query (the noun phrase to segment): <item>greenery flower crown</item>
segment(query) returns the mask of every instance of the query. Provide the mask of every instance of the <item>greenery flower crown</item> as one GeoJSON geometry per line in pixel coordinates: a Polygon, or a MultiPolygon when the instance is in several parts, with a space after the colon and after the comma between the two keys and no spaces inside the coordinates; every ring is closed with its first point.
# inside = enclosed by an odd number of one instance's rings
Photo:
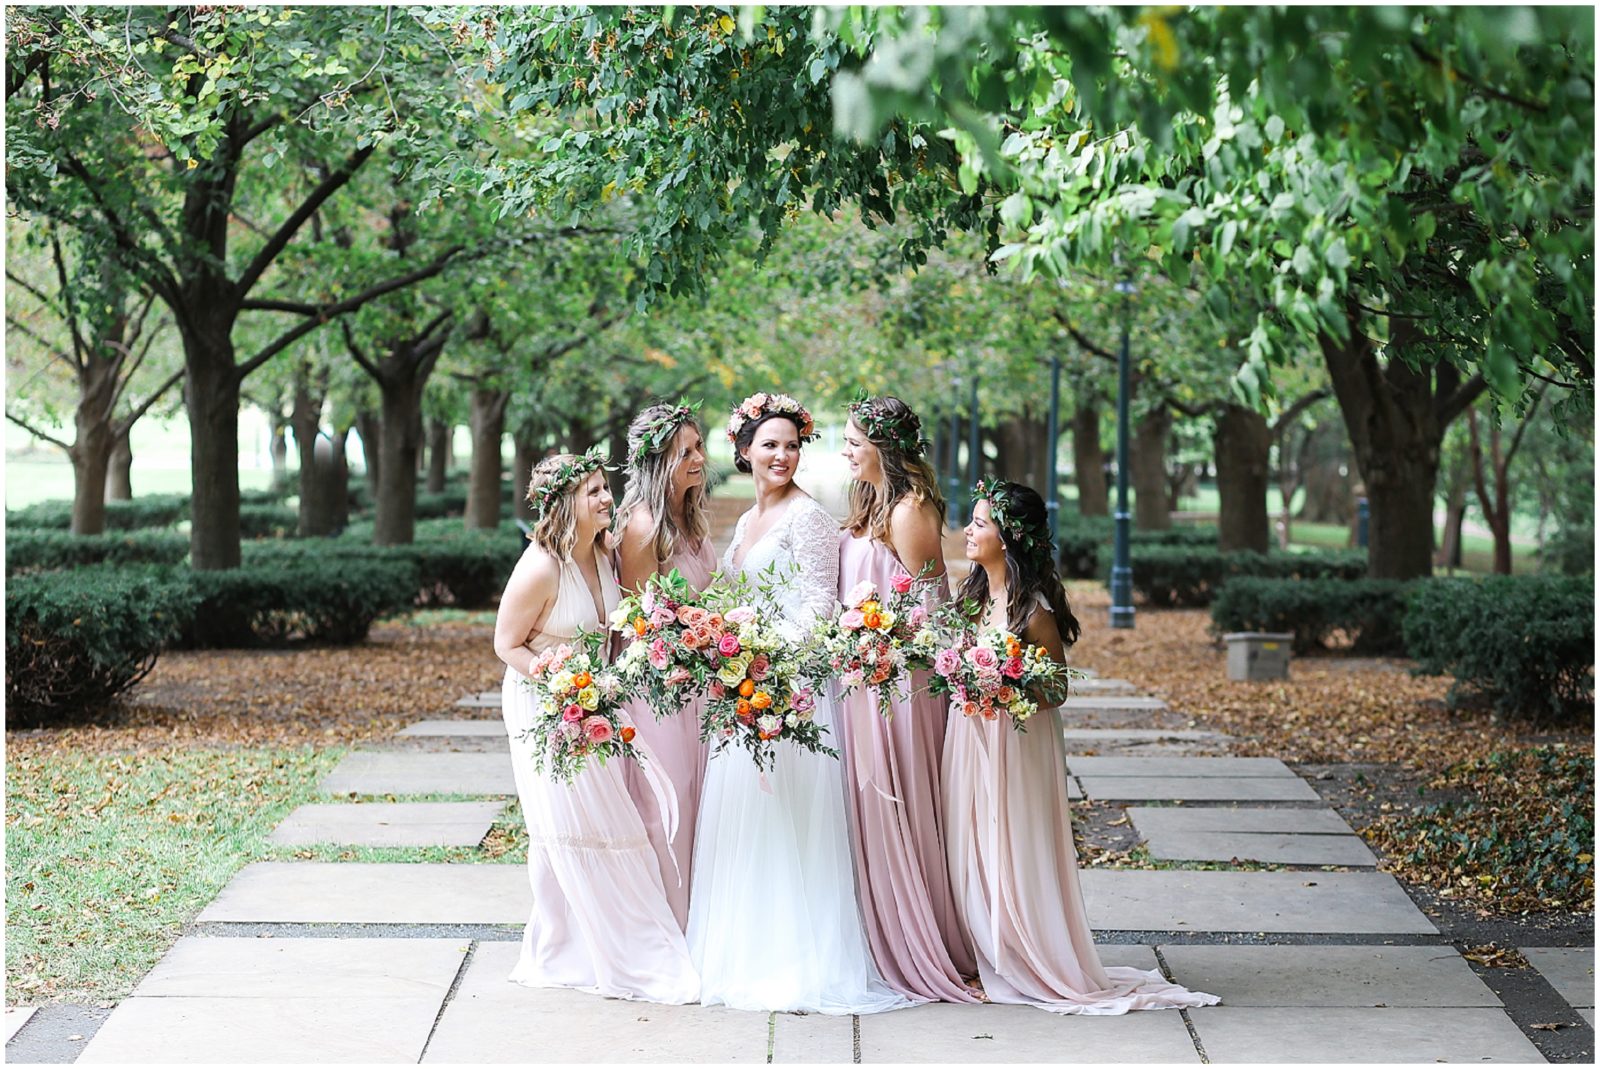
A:
{"type": "Polygon", "coordinates": [[[681,427],[695,418],[702,402],[687,404],[680,398],[679,404],[657,419],[644,426],[638,443],[630,454],[630,463],[636,466],[642,464],[645,458],[657,452],[670,442],[681,427]]]}
{"type": "Polygon", "coordinates": [[[972,501],[988,500],[991,507],[991,516],[1003,533],[1008,544],[1026,554],[1036,555],[1048,559],[1053,556],[1048,527],[1041,524],[1032,524],[1012,514],[1014,502],[1011,495],[1015,484],[1001,479],[981,479],[972,487],[972,501]]]}
{"type": "Polygon", "coordinates": [[[773,415],[795,416],[800,423],[799,439],[803,443],[815,440],[818,436],[815,431],[814,422],[810,414],[797,400],[786,394],[771,394],[759,392],[746,398],[733,409],[726,428],[727,440],[736,443],[738,433],[749,422],[756,422],[773,415]]]}
{"type": "Polygon", "coordinates": [[[921,458],[931,443],[920,435],[921,427],[920,420],[913,411],[900,416],[878,411],[878,398],[868,396],[863,391],[848,407],[851,418],[867,433],[868,438],[876,443],[888,444],[907,456],[921,458]]]}
{"type": "Polygon", "coordinates": [[[560,464],[545,483],[532,491],[533,502],[538,518],[542,520],[553,502],[577,486],[579,482],[595,471],[615,471],[615,467],[607,464],[607,458],[599,446],[594,446],[587,453],[560,464]]]}

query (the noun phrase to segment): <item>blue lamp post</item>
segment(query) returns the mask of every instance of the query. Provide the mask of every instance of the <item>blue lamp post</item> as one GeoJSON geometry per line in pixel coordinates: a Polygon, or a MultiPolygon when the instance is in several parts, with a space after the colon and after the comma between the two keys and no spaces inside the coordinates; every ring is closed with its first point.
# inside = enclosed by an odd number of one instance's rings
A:
{"type": "Polygon", "coordinates": [[[1117,495],[1114,536],[1114,553],[1110,585],[1111,593],[1110,624],[1113,629],[1133,629],[1134,621],[1129,543],[1131,520],[1128,501],[1129,436],[1129,417],[1131,386],[1130,333],[1131,300],[1136,291],[1131,279],[1125,278],[1115,284],[1115,291],[1123,296],[1121,341],[1118,359],[1118,383],[1116,457],[1117,495]]]}

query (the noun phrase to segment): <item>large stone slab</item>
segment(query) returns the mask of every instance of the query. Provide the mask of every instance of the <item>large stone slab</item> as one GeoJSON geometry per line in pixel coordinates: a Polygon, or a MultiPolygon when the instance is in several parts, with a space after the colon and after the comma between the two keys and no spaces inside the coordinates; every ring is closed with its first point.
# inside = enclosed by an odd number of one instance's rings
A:
{"type": "Polygon", "coordinates": [[[1118,1016],[1072,1016],[1049,1013],[1027,1006],[934,1004],[858,1018],[862,1063],[1001,1063],[1036,1062],[1072,1064],[1114,1062],[1200,1063],[1199,1056],[1180,1014],[1173,1012],[1139,1012],[1118,1016]]]}
{"type": "Polygon", "coordinates": [[[854,1059],[854,1022],[850,1016],[839,1015],[778,1013],[773,1015],[773,1046],[771,1062],[776,1063],[852,1063],[854,1059]]]}
{"type": "Polygon", "coordinates": [[[505,806],[504,802],[454,802],[450,803],[339,803],[302,805],[292,812],[271,832],[270,841],[285,845],[326,843],[366,846],[474,846],[481,842],[505,806]]]}
{"type": "Polygon", "coordinates": [[[1074,680],[1070,688],[1073,694],[1083,696],[1132,695],[1136,689],[1131,682],[1119,679],[1105,679],[1093,678],[1074,680]]]}
{"type": "Polygon", "coordinates": [[[454,703],[457,707],[477,709],[498,709],[502,707],[502,692],[497,690],[468,694],[454,703]]]}
{"type": "Polygon", "coordinates": [[[443,995],[405,998],[318,997],[132,997],[122,1002],[86,1046],[77,1063],[239,1064],[244,1063],[338,1063],[415,1062],[420,1058],[443,995]]]}
{"type": "Polygon", "coordinates": [[[688,1063],[765,1063],[768,1049],[770,1015],[695,1005],[674,1006],[610,999],[568,989],[523,987],[507,980],[521,947],[517,942],[480,942],[460,986],[439,1021],[424,1060],[431,1063],[518,1063],[547,1064],[567,1062],[688,1063]]]}
{"type": "Polygon", "coordinates": [[[1529,947],[1520,949],[1525,958],[1557,991],[1574,1008],[1593,1008],[1595,1004],[1594,947],[1529,947]]]}
{"type": "Polygon", "coordinates": [[[1070,771],[1079,775],[1106,777],[1118,777],[1297,778],[1294,772],[1278,759],[1258,757],[1127,757],[1069,756],[1067,761],[1070,771]]]}
{"type": "Polygon", "coordinates": [[[1294,808],[1163,806],[1159,807],[1128,807],[1127,813],[1140,833],[1146,835],[1218,832],[1293,833],[1303,835],[1351,835],[1353,830],[1336,811],[1329,809],[1294,808]]]}
{"type": "Polygon", "coordinates": [[[1420,1007],[1453,1008],[1500,1007],[1501,1002],[1451,946],[1348,946],[1164,945],[1161,949],[1175,980],[1187,987],[1219,994],[1228,1007],[1420,1007]]]}
{"type": "Polygon", "coordinates": [[[1593,1029],[1595,1025],[1595,1010],[1592,1008],[1579,1008],[1577,1012],[1589,1025],[1593,1029]]]}
{"type": "Polygon", "coordinates": [[[512,864],[328,863],[316,862],[256,862],[240,871],[198,918],[201,922],[460,924],[525,924],[531,911],[531,891],[524,866],[512,864]]]}
{"type": "Polygon", "coordinates": [[[261,938],[181,937],[133,991],[135,997],[322,998],[405,998],[433,997],[442,1002],[459,969],[469,944],[457,939],[391,938],[330,939],[306,938],[261,938]]]}
{"type": "Polygon", "coordinates": [[[33,1015],[37,1011],[37,1007],[6,1006],[4,1010],[5,1044],[9,1042],[33,1015]]]}
{"type": "Polygon", "coordinates": [[[1502,1009],[1238,1008],[1221,1006],[1195,1013],[1192,1018],[1211,1063],[1385,1063],[1482,1062],[1541,1063],[1545,1060],[1502,1009]]]}
{"type": "Polygon", "coordinates": [[[1091,927],[1101,931],[1313,932],[1322,933],[1436,933],[1437,929],[1417,908],[1390,875],[1383,873],[1336,873],[1188,871],[1118,871],[1090,869],[1080,874],[1091,927]]]}
{"type": "Polygon", "coordinates": [[[1231,737],[1218,733],[1198,730],[1182,729],[1114,728],[1063,728],[1063,737],[1070,744],[1144,742],[1226,742],[1231,737]]]}
{"type": "Polygon", "coordinates": [[[1075,778],[1067,776],[1068,800],[1082,800],[1084,797],[1083,789],[1075,778]]]}
{"type": "Polygon", "coordinates": [[[1150,856],[1162,860],[1223,861],[1239,860],[1281,864],[1374,867],[1377,862],[1372,852],[1360,838],[1354,835],[1303,835],[1278,833],[1213,832],[1157,832],[1145,836],[1150,856]]]}
{"type": "Polygon", "coordinates": [[[467,719],[449,720],[433,719],[420,721],[411,725],[396,734],[401,737],[448,737],[501,738],[506,736],[506,726],[502,719],[467,719]]]}
{"type": "Polygon", "coordinates": [[[320,791],[331,794],[438,794],[511,795],[515,793],[514,771],[509,757],[503,753],[431,753],[358,751],[347,755],[320,784],[320,791]]]}
{"type": "Polygon", "coordinates": [[[1151,777],[1080,775],[1079,780],[1090,799],[1112,801],[1320,801],[1320,797],[1311,786],[1299,778],[1265,777],[1151,777]]]}
{"type": "Polygon", "coordinates": [[[1147,696],[1089,695],[1070,695],[1061,704],[1060,709],[1063,714],[1078,712],[1130,712],[1156,712],[1167,711],[1169,707],[1162,699],[1147,696]]]}

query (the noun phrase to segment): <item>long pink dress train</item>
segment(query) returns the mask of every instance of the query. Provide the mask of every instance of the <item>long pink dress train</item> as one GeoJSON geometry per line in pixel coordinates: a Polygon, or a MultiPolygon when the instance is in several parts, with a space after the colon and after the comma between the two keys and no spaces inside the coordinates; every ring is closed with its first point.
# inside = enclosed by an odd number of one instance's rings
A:
{"type": "MultiPolygon", "coordinates": [[[[569,785],[546,777],[533,762],[534,741],[520,737],[532,722],[536,706],[522,674],[508,666],[502,688],[503,711],[518,794],[529,833],[528,868],[534,903],[511,981],[533,987],[569,987],[611,997],[677,1004],[696,1002],[700,984],[682,932],[671,911],[646,831],[623,779],[622,760],[591,764],[569,785]]],[[[579,628],[602,627],[590,590],[575,562],[563,563],[557,599],[529,648],[537,652],[569,640],[579,628]]],[[[608,612],[619,600],[609,561],[601,554],[598,561],[604,603],[608,612]]]]}
{"type": "MultiPolygon", "coordinates": [[[[638,737],[651,747],[676,797],[677,819],[675,833],[669,837],[656,797],[640,767],[629,763],[623,774],[658,858],[662,878],[670,906],[681,930],[687,929],[696,820],[705,776],[708,746],[700,740],[700,724],[703,700],[696,698],[674,714],[658,717],[638,703],[630,706],[638,737]]],[[[696,590],[704,590],[716,568],[715,551],[707,537],[696,550],[689,550],[680,541],[666,567],[678,570],[696,590]]]]}
{"type": "MultiPolygon", "coordinates": [[[[947,869],[939,780],[946,725],[945,703],[926,693],[927,679],[919,672],[913,680],[911,700],[894,699],[892,717],[881,716],[870,696],[860,691],[845,699],[842,728],[849,822],[865,925],[874,959],[886,982],[912,997],[953,1002],[978,1001],[962,980],[976,973],[976,964],[961,927],[947,869]]],[[[884,589],[893,577],[905,571],[894,553],[879,541],[840,532],[840,591],[842,595],[863,579],[872,579],[884,589]]],[[[949,598],[948,581],[939,579],[938,598],[949,598]]]]}
{"type": "Polygon", "coordinates": [[[1032,717],[1025,732],[1015,731],[1005,717],[990,721],[951,710],[944,759],[943,782],[946,838],[952,882],[964,926],[976,948],[978,970],[988,998],[995,1003],[1029,1004],[1062,1014],[1114,1015],[1136,1010],[1209,1006],[1219,1002],[1218,996],[1192,991],[1169,982],[1157,971],[1103,966],[1093,941],[1082,896],[1068,809],[1066,770],[1061,721],[1056,708],[1044,708],[1032,717]]]}

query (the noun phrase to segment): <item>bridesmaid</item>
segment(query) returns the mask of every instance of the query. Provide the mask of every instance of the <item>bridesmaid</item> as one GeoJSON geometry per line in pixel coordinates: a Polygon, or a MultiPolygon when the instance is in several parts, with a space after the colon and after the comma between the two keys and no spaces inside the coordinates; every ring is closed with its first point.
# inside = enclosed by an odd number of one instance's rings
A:
{"type": "MultiPolygon", "coordinates": [[[[707,461],[701,429],[691,406],[657,404],[639,413],[628,427],[628,482],[617,517],[620,580],[623,589],[640,590],[651,576],[677,569],[698,591],[707,587],[717,563],[710,539],[705,474],[707,461]]],[[[642,768],[630,762],[624,774],[656,853],[667,896],[680,929],[687,928],[694,832],[708,752],[700,737],[701,701],[697,699],[679,710],[632,710],[638,737],[651,746],[676,798],[676,826],[671,835],[642,768]]]]}
{"type": "Polygon", "coordinates": [[[672,913],[646,831],[623,780],[622,761],[589,765],[570,785],[546,777],[533,762],[535,741],[522,738],[536,711],[523,674],[541,651],[560,645],[581,629],[601,629],[619,598],[606,544],[612,502],[599,453],[563,454],[543,459],[533,470],[528,496],[538,515],[530,544],[516,566],[499,603],[494,642],[495,653],[507,666],[501,694],[517,789],[529,835],[528,864],[534,904],[511,981],[532,987],[569,987],[617,998],[684,1004],[697,1001],[700,986],[681,930],[672,913]]]}
{"type": "MultiPolygon", "coordinates": [[[[1094,945],[1082,897],[1068,810],[1063,735],[1058,709],[1044,706],[1062,695],[1033,694],[1042,706],[1021,733],[1005,717],[989,720],[951,710],[944,757],[943,791],[949,865],[962,922],[976,949],[979,973],[989,1002],[1033,1005],[1062,1014],[1111,1015],[1137,1010],[1215,1005],[1220,999],[1167,982],[1159,971],[1103,966],[1094,945]]],[[[966,555],[975,565],[957,594],[976,603],[978,627],[1006,629],[1061,661],[1080,630],[1055,571],[1045,505],[1033,489],[999,480],[977,484],[973,519],[966,529],[966,555]]]]}
{"type": "MultiPolygon", "coordinates": [[[[842,723],[852,840],[869,942],[882,976],[903,994],[933,1000],[974,1003],[979,997],[967,981],[976,975],[976,963],[960,926],[946,864],[938,781],[946,726],[944,703],[926,692],[926,678],[915,678],[911,689],[919,695],[895,701],[881,714],[870,696],[859,692],[848,697],[842,723]]],[[[916,575],[931,564],[928,598],[944,601],[949,595],[940,539],[946,507],[924,454],[919,417],[900,399],[884,395],[851,404],[843,451],[853,479],[849,516],[841,533],[840,596],[865,578],[884,588],[901,571],[916,575]]]]}

